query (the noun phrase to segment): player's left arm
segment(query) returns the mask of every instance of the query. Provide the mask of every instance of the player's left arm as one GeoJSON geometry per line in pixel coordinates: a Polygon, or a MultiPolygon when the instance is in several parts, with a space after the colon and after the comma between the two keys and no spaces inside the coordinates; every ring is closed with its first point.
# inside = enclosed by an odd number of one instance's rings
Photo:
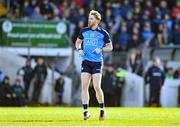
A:
{"type": "Polygon", "coordinates": [[[104,41],[105,43],[102,49],[103,52],[109,52],[113,50],[113,47],[112,42],[110,36],[108,32],[104,30],[104,41]]]}
{"type": "Polygon", "coordinates": [[[109,52],[113,50],[113,46],[111,40],[110,42],[105,44],[105,45],[102,49],[103,52],[109,52]]]}

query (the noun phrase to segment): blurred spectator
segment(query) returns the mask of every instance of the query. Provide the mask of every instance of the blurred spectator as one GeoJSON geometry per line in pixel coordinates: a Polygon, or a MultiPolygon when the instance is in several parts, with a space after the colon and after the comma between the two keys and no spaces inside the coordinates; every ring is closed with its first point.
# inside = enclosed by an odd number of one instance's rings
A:
{"type": "Polygon", "coordinates": [[[142,38],[142,43],[144,46],[144,44],[149,45],[153,44],[151,42],[151,40],[153,36],[153,34],[151,29],[151,25],[150,22],[145,22],[143,27],[142,36],[141,34],[142,38]]]}
{"type": "Polygon", "coordinates": [[[134,19],[136,20],[140,20],[140,18],[142,11],[142,7],[140,2],[139,1],[135,1],[134,6],[134,19]]]}
{"type": "Polygon", "coordinates": [[[120,32],[118,36],[119,36],[118,43],[116,45],[116,49],[121,50],[126,50],[129,42],[130,40],[130,39],[129,35],[127,31],[127,27],[124,25],[123,27],[122,25],[120,32]]]}
{"type": "Polygon", "coordinates": [[[166,0],[161,0],[160,3],[159,11],[156,12],[159,13],[160,13],[162,17],[166,16],[164,15],[171,12],[170,11],[168,7],[167,2],[166,0]]]}
{"type": "Polygon", "coordinates": [[[154,101],[159,108],[160,105],[160,91],[162,86],[163,86],[165,78],[165,74],[164,73],[161,69],[160,66],[160,62],[161,62],[159,58],[157,57],[153,59],[153,64],[148,70],[145,75],[145,83],[150,85],[150,91],[149,106],[151,106],[154,101]]]}
{"type": "Polygon", "coordinates": [[[32,100],[36,102],[38,101],[43,85],[46,79],[47,73],[47,68],[44,62],[44,59],[42,58],[38,58],[37,63],[37,64],[34,69],[33,72],[33,78],[35,78],[34,88],[32,100]]]}
{"type": "Polygon", "coordinates": [[[173,8],[172,15],[173,17],[177,17],[177,15],[180,15],[180,0],[177,0],[176,3],[176,4],[173,8]]]}
{"type": "MultiPolygon", "coordinates": [[[[121,9],[121,3],[117,0],[118,1],[114,1],[114,3],[112,3],[111,9],[111,13],[114,18],[121,17],[122,17],[122,16],[121,12],[122,14],[121,9]]],[[[109,8],[108,10],[110,10],[109,8]]],[[[107,10],[106,11],[107,13],[107,10]]]]}
{"type": "Polygon", "coordinates": [[[161,25],[163,22],[162,16],[161,15],[157,13],[155,18],[154,18],[152,22],[153,24],[153,29],[155,32],[156,34],[158,30],[159,29],[157,29],[159,25],[161,25]]]}
{"type": "Polygon", "coordinates": [[[124,91],[122,91],[125,84],[125,72],[120,68],[118,68],[116,72],[116,78],[115,93],[115,105],[117,106],[121,106],[122,96],[122,92],[124,91]]]}
{"type": "Polygon", "coordinates": [[[1,86],[0,87],[0,102],[1,104],[0,105],[5,106],[12,106],[14,102],[14,99],[15,95],[14,95],[9,82],[9,77],[5,77],[3,81],[1,86]]]}
{"type": "Polygon", "coordinates": [[[116,96],[115,93],[116,95],[115,90],[116,81],[115,76],[116,78],[115,70],[112,65],[107,65],[105,70],[103,74],[102,82],[103,86],[102,84],[102,89],[104,93],[105,101],[106,106],[115,106],[115,100],[116,96]]]}
{"type": "Polygon", "coordinates": [[[34,12],[34,7],[32,7],[29,0],[25,0],[24,3],[21,13],[21,15],[25,18],[29,18],[34,12]]]}
{"type": "Polygon", "coordinates": [[[174,68],[170,67],[166,70],[168,71],[165,73],[165,78],[168,79],[174,79],[173,74],[173,69],[174,68]]]}
{"type": "MultiPolygon", "coordinates": [[[[174,79],[180,80],[180,68],[176,70],[174,74],[174,79]]],[[[178,102],[180,105],[180,85],[178,88],[178,102]]]]}
{"type": "Polygon", "coordinates": [[[31,61],[29,60],[27,60],[24,67],[21,68],[21,71],[22,69],[24,73],[23,78],[24,85],[25,89],[25,95],[26,99],[30,99],[28,97],[28,93],[30,84],[33,77],[33,70],[31,66],[31,61]]]}
{"type": "Polygon", "coordinates": [[[138,47],[140,44],[140,36],[139,29],[135,27],[134,27],[132,31],[132,36],[130,36],[130,40],[128,45],[128,49],[135,47],[138,47]]]}
{"type": "Polygon", "coordinates": [[[75,31],[72,39],[74,44],[76,40],[76,39],[78,36],[78,32],[80,32],[80,31],[85,25],[83,21],[79,21],[75,29],[75,31]]]}
{"type": "Polygon", "coordinates": [[[65,17],[63,18],[67,18],[65,15],[65,11],[68,11],[68,5],[67,1],[63,1],[58,7],[59,13],[59,17],[61,18],[65,17]]]}
{"type": "Polygon", "coordinates": [[[174,72],[174,79],[180,79],[180,68],[178,69],[174,72]]]}
{"type": "Polygon", "coordinates": [[[4,76],[3,72],[0,71],[0,85],[1,85],[5,77],[5,74],[4,76]]]}
{"type": "Polygon", "coordinates": [[[128,13],[133,13],[133,8],[129,1],[130,0],[124,0],[124,2],[121,7],[121,13],[123,18],[125,19],[128,13]]]}
{"type": "Polygon", "coordinates": [[[132,53],[130,57],[130,62],[129,60],[131,68],[133,73],[135,73],[141,76],[142,76],[143,72],[144,64],[143,66],[142,52],[139,50],[135,51],[137,52],[132,53]]]}
{"type": "Polygon", "coordinates": [[[68,77],[72,79],[72,96],[71,94],[72,100],[72,105],[75,105],[80,102],[76,102],[78,101],[76,97],[76,95],[81,88],[80,82],[81,84],[80,79],[80,75],[78,71],[77,73],[76,66],[74,65],[69,65],[66,70],[65,73],[68,77]]]}
{"type": "MultiPolygon", "coordinates": [[[[112,12],[111,9],[107,9],[105,14],[105,19],[104,20],[106,24],[106,29],[109,30],[111,27],[113,27],[113,16],[112,16],[112,12]]],[[[115,25],[114,26],[116,26],[116,28],[118,27],[119,28],[120,23],[119,20],[120,18],[117,18],[115,19],[115,25]],[[116,23],[118,23],[117,25],[116,23]],[[118,25],[118,26],[117,26],[118,25]]],[[[116,29],[116,30],[118,30],[116,29]]],[[[112,28],[113,29],[113,28],[112,28]]]]}
{"type": "Polygon", "coordinates": [[[82,8],[83,4],[83,0],[74,0],[71,2],[75,2],[76,6],[78,6],[78,8],[82,8]]]}
{"type": "Polygon", "coordinates": [[[5,6],[5,2],[4,1],[0,1],[0,18],[3,17],[5,17],[7,10],[5,6]]]}
{"type": "Polygon", "coordinates": [[[48,20],[52,19],[53,15],[53,10],[51,6],[50,5],[49,0],[43,0],[43,1],[40,6],[40,10],[42,15],[43,15],[44,19],[48,20]]]}
{"type": "Polygon", "coordinates": [[[155,17],[156,13],[155,9],[152,4],[152,0],[146,0],[145,3],[145,7],[143,13],[149,14],[148,15],[150,19],[156,18],[155,17]]]}
{"type": "Polygon", "coordinates": [[[44,18],[42,14],[41,15],[39,6],[36,6],[34,11],[31,17],[31,19],[36,21],[40,21],[44,20],[44,18]]]}
{"type": "Polygon", "coordinates": [[[25,99],[24,90],[21,85],[21,83],[19,79],[16,79],[15,83],[12,87],[13,95],[14,93],[15,97],[17,100],[20,106],[26,106],[25,99]]]}
{"type": "Polygon", "coordinates": [[[83,22],[84,25],[87,21],[85,15],[85,10],[82,8],[81,7],[78,11],[78,14],[75,16],[76,20],[75,18],[75,23],[78,25],[79,22],[83,22]]]}
{"type": "Polygon", "coordinates": [[[168,61],[166,59],[163,63],[163,68],[165,75],[167,73],[168,69],[168,61]]]}
{"type": "Polygon", "coordinates": [[[172,41],[172,33],[173,35],[172,30],[173,26],[173,22],[169,14],[167,14],[169,13],[165,14],[163,22],[164,22],[164,25],[166,29],[165,33],[165,37],[166,41],[165,40],[166,43],[164,44],[170,44],[172,41]]]}
{"type": "MultiPolygon", "coordinates": [[[[133,13],[132,12],[128,12],[126,16],[126,20],[125,21],[127,25],[128,26],[126,27],[131,29],[134,23],[133,17],[133,13]]],[[[128,32],[130,31],[129,29],[128,32]]]]}
{"type": "Polygon", "coordinates": [[[158,46],[163,45],[168,43],[167,35],[168,37],[167,32],[167,30],[164,24],[159,24],[157,33],[156,33],[155,37],[156,45],[158,46]]]}
{"type": "Polygon", "coordinates": [[[56,94],[57,92],[58,98],[58,104],[61,105],[63,104],[62,97],[63,97],[64,87],[65,81],[64,76],[62,73],[61,76],[56,80],[55,89],[56,94]]]}
{"type": "Polygon", "coordinates": [[[173,43],[176,45],[180,45],[180,24],[175,24],[173,34],[173,43]]]}

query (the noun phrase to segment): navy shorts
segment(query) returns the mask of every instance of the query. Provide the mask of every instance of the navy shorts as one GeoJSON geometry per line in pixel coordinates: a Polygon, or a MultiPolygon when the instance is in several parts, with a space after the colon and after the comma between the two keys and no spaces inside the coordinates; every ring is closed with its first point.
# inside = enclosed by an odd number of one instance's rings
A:
{"type": "Polygon", "coordinates": [[[81,72],[86,72],[91,74],[100,73],[102,72],[103,63],[101,62],[93,62],[86,60],[85,59],[82,63],[81,72]]]}

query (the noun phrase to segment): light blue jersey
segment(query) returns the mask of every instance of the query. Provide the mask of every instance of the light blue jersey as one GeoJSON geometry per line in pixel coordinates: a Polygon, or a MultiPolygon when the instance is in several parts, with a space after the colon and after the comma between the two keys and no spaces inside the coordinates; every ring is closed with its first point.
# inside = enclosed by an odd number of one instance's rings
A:
{"type": "Polygon", "coordinates": [[[94,30],[90,28],[86,27],[87,28],[83,28],[80,32],[78,38],[82,40],[83,40],[82,48],[84,52],[84,55],[83,60],[86,60],[94,62],[99,62],[103,61],[103,55],[102,53],[98,54],[97,54],[94,52],[93,52],[96,48],[100,48],[102,49],[106,43],[110,43],[111,42],[109,34],[103,29],[98,27],[98,28],[94,30]]]}

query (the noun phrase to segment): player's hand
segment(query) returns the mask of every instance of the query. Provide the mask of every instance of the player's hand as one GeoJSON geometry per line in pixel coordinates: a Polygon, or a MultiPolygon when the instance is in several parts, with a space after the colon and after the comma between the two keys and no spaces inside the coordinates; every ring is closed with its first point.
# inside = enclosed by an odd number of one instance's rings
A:
{"type": "Polygon", "coordinates": [[[96,48],[93,52],[93,53],[100,54],[102,51],[102,49],[100,48],[96,48]]]}
{"type": "Polygon", "coordinates": [[[84,51],[82,49],[78,49],[78,53],[80,57],[83,57],[84,55],[84,51]]]}

